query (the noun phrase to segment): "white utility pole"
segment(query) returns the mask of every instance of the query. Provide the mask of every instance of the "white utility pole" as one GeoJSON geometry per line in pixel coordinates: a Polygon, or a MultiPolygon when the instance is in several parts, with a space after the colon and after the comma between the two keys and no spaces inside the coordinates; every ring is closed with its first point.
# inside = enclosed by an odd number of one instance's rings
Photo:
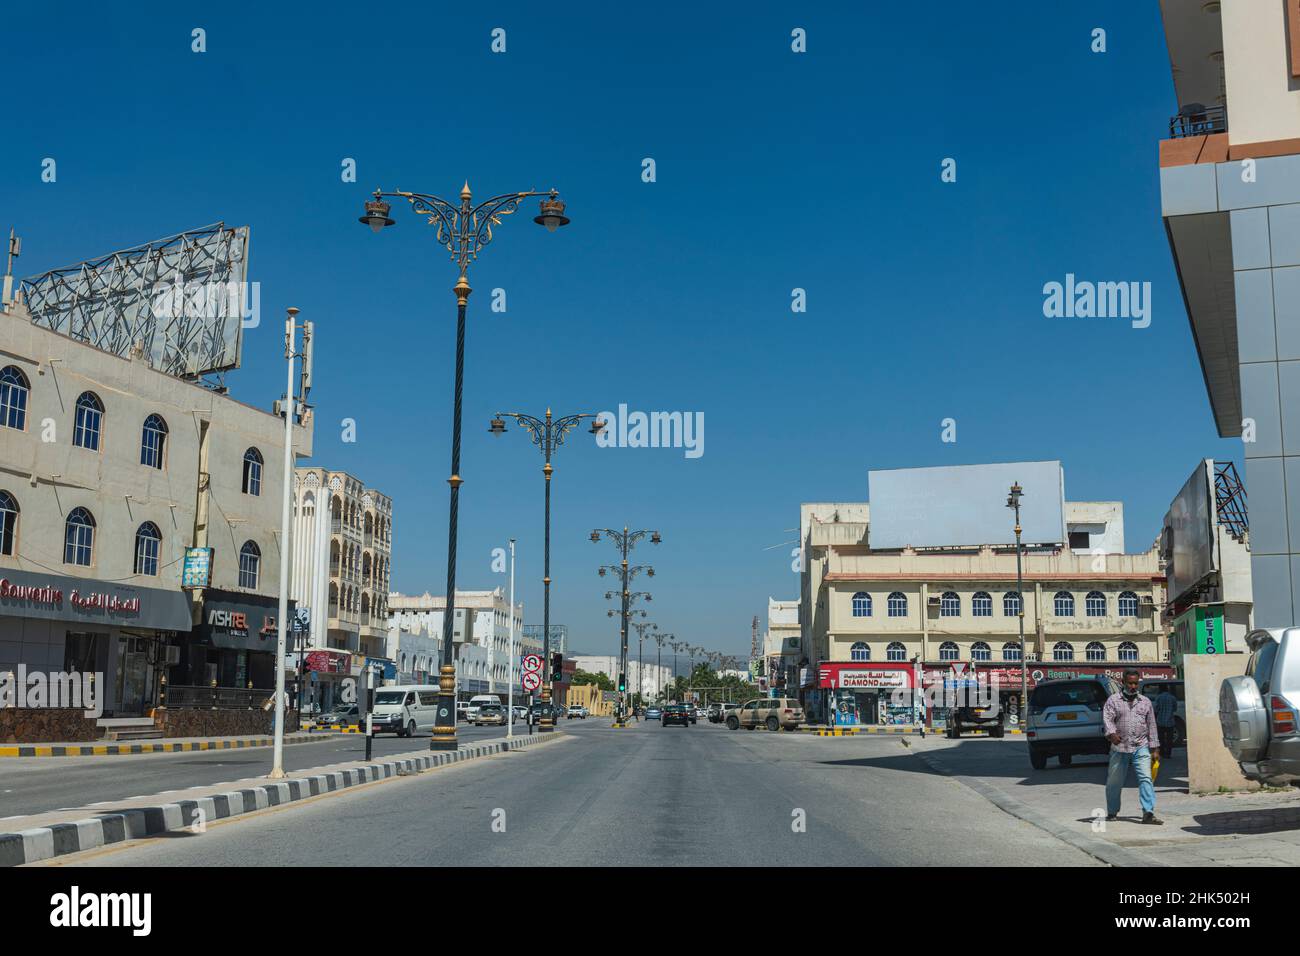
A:
{"type": "Polygon", "coordinates": [[[279,600],[277,623],[277,635],[273,764],[269,777],[273,779],[284,779],[283,759],[285,708],[284,664],[286,652],[286,636],[288,609],[289,546],[293,466],[294,372],[296,317],[300,309],[289,307],[286,321],[285,350],[287,362],[287,383],[283,411],[285,419],[285,433],[280,554],[279,600]]]}
{"type": "Polygon", "coordinates": [[[515,677],[514,661],[515,657],[514,588],[515,552],[515,539],[509,539],[510,563],[509,600],[509,649],[508,686],[508,738],[513,737],[513,688],[515,677]]]}

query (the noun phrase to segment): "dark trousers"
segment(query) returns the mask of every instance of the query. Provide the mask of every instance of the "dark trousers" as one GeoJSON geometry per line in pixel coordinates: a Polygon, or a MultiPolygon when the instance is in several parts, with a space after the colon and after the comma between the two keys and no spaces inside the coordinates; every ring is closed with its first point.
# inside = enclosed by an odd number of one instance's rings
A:
{"type": "Polygon", "coordinates": [[[1172,752],[1175,733],[1175,725],[1158,725],[1159,744],[1162,757],[1168,757],[1172,752]]]}

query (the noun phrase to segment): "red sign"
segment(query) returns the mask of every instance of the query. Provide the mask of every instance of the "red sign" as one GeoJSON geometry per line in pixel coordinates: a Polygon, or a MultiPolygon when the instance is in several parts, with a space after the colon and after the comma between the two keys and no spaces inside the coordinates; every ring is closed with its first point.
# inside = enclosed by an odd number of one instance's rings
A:
{"type": "Polygon", "coordinates": [[[899,688],[909,688],[913,687],[914,669],[910,662],[871,663],[867,662],[822,662],[819,667],[819,686],[825,688],[837,688],[867,690],[891,690],[899,688]]]}
{"type": "Polygon", "coordinates": [[[350,655],[342,652],[332,652],[328,650],[314,650],[307,653],[306,658],[306,665],[309,670],[324,673],[350,673],[350,655]]]}

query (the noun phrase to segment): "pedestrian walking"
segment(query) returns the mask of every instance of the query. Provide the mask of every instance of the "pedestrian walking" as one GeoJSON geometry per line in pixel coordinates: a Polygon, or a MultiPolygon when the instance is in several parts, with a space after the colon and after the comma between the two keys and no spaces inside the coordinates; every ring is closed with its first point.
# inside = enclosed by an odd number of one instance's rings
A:
{"type": "Polygon", "coordinates": [[[1139,693],[1140,672],[1131,668],[1124,671],[1122,689],[1108,698],[1103,709],[1103,726],[1105,735],[1111,746],[1106,788],[1107,821],[1117,820],[1121,804],[1121,796],[1131,767],[1137,778],[1143,824],[1160,825],[1164,822],[1155,816],[1155,794],[1151,770],[1152,760],[1160,755],[1159,736],[1154,707],[1150,699],[1139,693]]]}
{"type": "Polygon", "coordinates": [[[1156,697],[1153,705],[1155,713],[1158,732],[1160,750],[1164,753],[1166,760],[1172,753],[1174,743],[1176,724],[1177,697],[1172,691],[1169,684],[1162,684],[1160,693],[1156,697]]]}

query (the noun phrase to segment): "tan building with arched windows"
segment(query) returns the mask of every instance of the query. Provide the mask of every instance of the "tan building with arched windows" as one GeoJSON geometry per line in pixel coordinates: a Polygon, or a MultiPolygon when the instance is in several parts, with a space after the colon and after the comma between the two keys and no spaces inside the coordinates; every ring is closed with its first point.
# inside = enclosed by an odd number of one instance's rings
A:
{"type": "MultiPolygon", "coordinates": [[[[367,660],[384,660],[391,575],[392,533],[392,500],[345,472],[315,467],[297,468],[294,489],[294,550],[292,556],[291,594],[301,607],[309,608],[311,620],[306,646],[312,654],[315,685],[332,684],[359,673],[367,660]]],[[[315,696],[318,703],[333,700],[328,686],[315,696]]]]}

